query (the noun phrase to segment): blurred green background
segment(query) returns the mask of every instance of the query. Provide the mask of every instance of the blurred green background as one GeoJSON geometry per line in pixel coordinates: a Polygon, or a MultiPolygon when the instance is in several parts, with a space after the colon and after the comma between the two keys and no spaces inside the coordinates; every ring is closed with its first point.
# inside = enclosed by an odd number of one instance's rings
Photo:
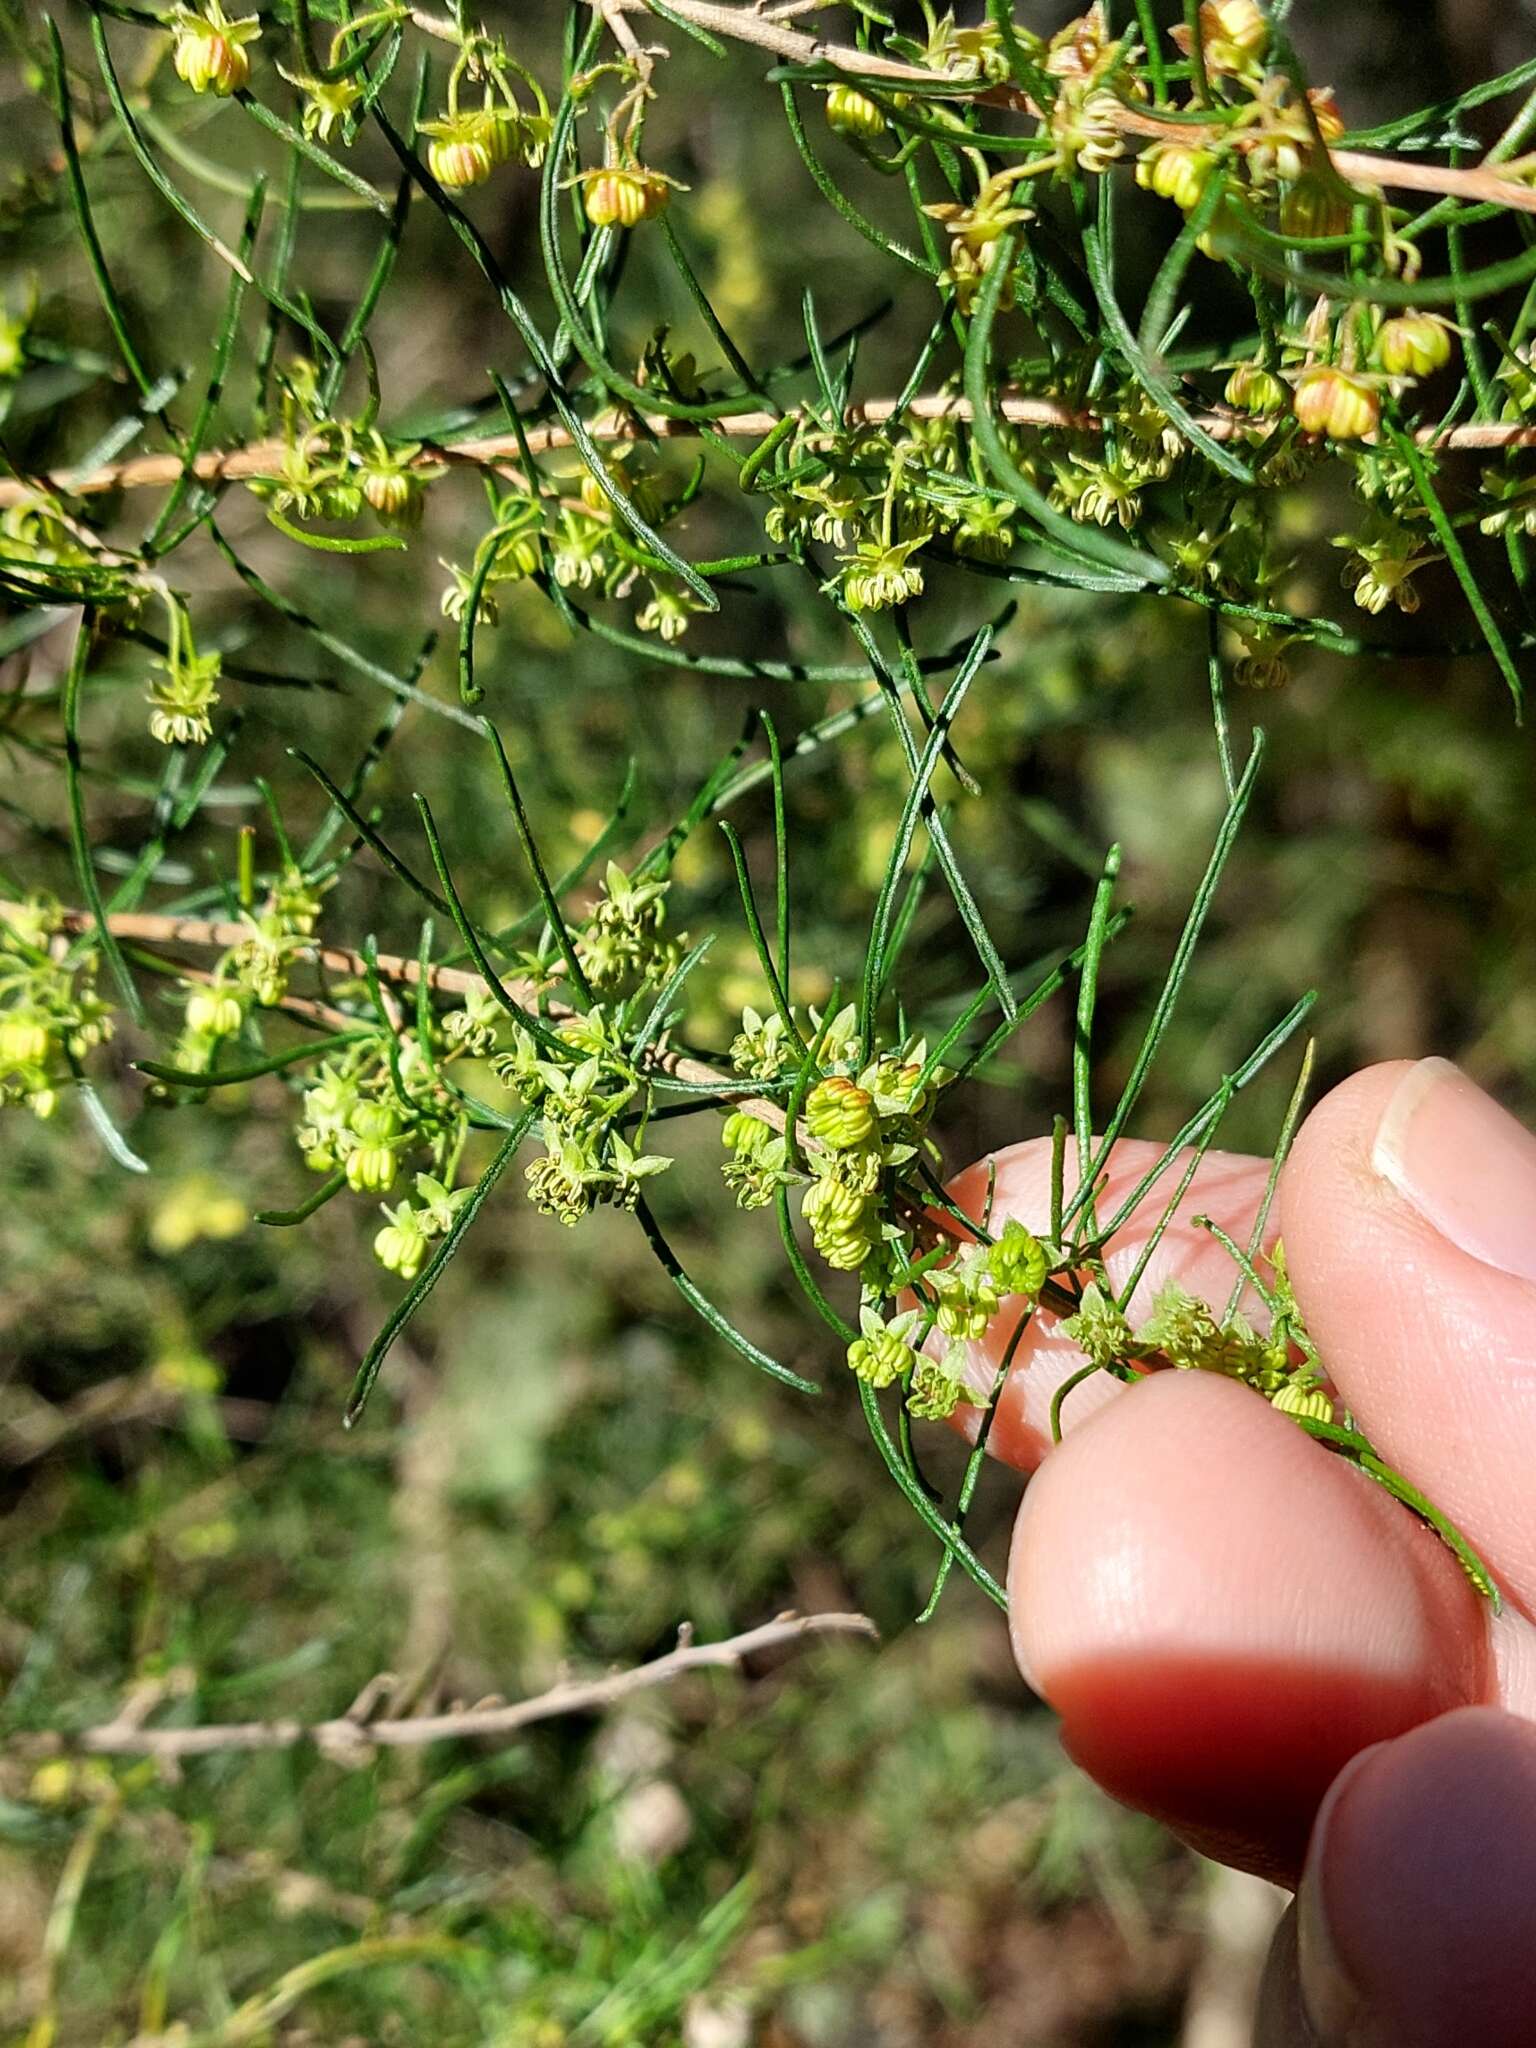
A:
{"type": "MultiPolygon", "coordinates": [[[[306,1191],[276,1080],[174,1116],[147,1099],[120,1042],[104,1083],[151,1175],[121,1174],[82,1121],[7,1115],[0,1158],[0,1483],[8,1512],[0,1626],[0,2029],[35,2046],[51,1902],[101,1786],[27,1763],[17,1737],[109,1719],[132,1682],[158,1678],[185,1719],[337,1715],[375,1672],[397,1673],[401,1700],[531,1694],[561,1675],[659,1654],[685,1620],[711,1638],[788,1608],[863,1608],[884,1635],[653,1693],[611,1717],[558,1720],[500,1748],[440,1747],[347,1769],[309,1752],[200,1761],[175,1782],[126,1766],[54,1978],[60,2044],[155,2040],[178,2018],[203,2042],[288,1969],[365,1936],[441,1935],[461,1945],[451,1968],[399,1964],[337,1977],[254,2038],[297,2043],[872,2048],[1236,2047],[1231,2013],[1268,1909],[1082,1782],[1012,1668],[998,1615],[960,1580],[919,1630],[935,1554],[868,1447],[839,1362],[788,1283],[771,1223],[721,1204],[713,1128],[682,1138],[659,1204],[688,1267],[776,1357],[829,1385],[814,1404],[770,1385],[690,1320],[631,1225],[602,1214],[571,1235],[502,1195],[393,1359],[362,1427],[339,1428],[350,1373],[395,1293],[369,1256],[371,1206],[335,1203],[300,1231],[262,1230],[249,1215],[306,1191]]],[[[1489,662],[1310,656],[1283,695],[1237,702],[1240,730],[1261,713],[1273,755],[1142,1120],[1149,1133],[1175,1125],[1304,987],[1318,988],[1319,1085],[1372,1058],[1448,1053],[1520,1111],[1536,1107],[1536,838],[1529,829],[1533,755],[1489,662]]],[[[955,801],[954,844],[1006,955],[1024,962],[1075,942],[1103,847],[1119,839],[1136,920],[1106,961],[1104,1085],[1120,1080],[1221,814],[1199,621],[1158,605],[1026,591],[955,732],[984,795],[955,801]]],[[[557,868],[593,837],[634,757],[636,846],[678,809],[758,701],[796,730],[849,694],[706,677],[567,636],[530,592],[481,635],[481,675],[557,868]]],[[[778,354],[806,283],[829,331],[868,313],[892,288],[875,255],[814,201],[749,53],[722,67],[681,49],[650,133],[651,153],[694,188],[679,217],[715,302],[749,353],[778,354]]],[[[853,973],[906,781],[895,743],[875,721],[790,776],[803,999],[853,973]]],[[[233,539],[282,589],[399,670],[435,624],[443,557],[466,559],[483,513],[474,479],[441,484],[408,558],[335,563],[292,549],[237,492],[220,515],[233,539]]],[[[401,432],[487,390],[516,353],[485,292],[423,212],[376,328],[387,426],[401,432]]],[[[1387,116],[1499,67],[1507,14],[1302,1],[1292,27],[1355,121],[1387,116]]],[[[33,19],[12,3],[3,220],[12,299],[38,279],[40,332],[103,349],[108,339],[58,183],[54,134],[26,82],[33,19]]],[[[341,773],[387,701],[339,669],[324,690],[245,690],[244,757],[180,855],[189,885],[227,873],[263,769],[301,830],[325,809],[284,758],[299,743],[341,773]]],[[[99,225],[157,369],[198,358],[224,285],[108,136],[89,158],[99,225]]],[[[413,788],[449,822],[458,880],[488,924],[527,905],[484,751],[451,725],[410,713],[373,788],[388,827],[411,844],[413,788]]],[[[951,1164],[1046,1126],[1065,1100],[1067,1016],[1049,1008],[1014,1041],[1005,1066],[956,1097],[941,1135],[951,1164]]],[[[63,367],[31,373],[4,428],[12,459],[30,466],[77,458],[122,409],[121,393],[63,367]]],[[[314,647],[252,607],[209,549],[177,560],[200,625],[231,660],[318,677],[314,647]]],[[[72,893],[53,769],[9,747],[0,863],[72,893]]],[[[761,578],[683,648],[848,659],[761,578]]],[[[257,160],[238,116],[170,95],[181,177],[226,228],[238,214],[206,172],[257,160]]],[[[346,210],[307,215],[297,265],[322,317],[354,294],[376,230],[346,210]]],[[[140,652],[125,646],[93,680],[89,744],[150,772],[140,652]]],[[[972,985],[965,934],[931,897],[911,947],[911,1002],[944,1020],[972,985]]],[[[327,935],[413,950],[411,909],[362,861],[327,906],[327,935]]],[[[1337,609],[1336,503],[1323,488],[1293,507],[1298,609],[1337,609]]],[[[703,837],[681,859],[675,922],[740,930],[724,847],[703,837]]],[[[476,217],[516,275],[536,280],[532,179],[516,173],[476,201],[476,217]]],[[[659,321],[687,322],[675,272],[637,235],[626,282],[636,353],[659,321]]],[[[864,393],[903,369],[931,311],[898,302],[864,346],[864,393]]],[[[1295,1071],[1284,1062],[1235,1107],[1226,1142],[1268,1149],[1295,1071]]],[[[720,1033],[756,984],[746,937],[717,944],[708,985],[720,1033]]],[[[1395,645],[1461,627],[1453,583],[1434,571],[1419,620],[1372,622],[1395,645]]],[[[695,556],[753,541],[741,507],[707,496],[686,529],[695,556]]],[[[105,862],[139,843],[145,805],[109,788],[92,805],[105,862]]],[[[1017,1482],[990,1475],[972,1527],[989,1560],[1001,1557],[1017,1482]]],[[[937,586],[930,643],[975,627],[986,588],[937,586]]],[[[6,666],[17,690],[56,690],[62,630],[6,666]]],[[[560,11],[543,0],[486,16],[548,54],[560,11]]],[[[452,693],[451,648],[438,647],[424,686],[452,693]]],[[[756,845],[769,824],[765,790],[741,814],[756,845]]],[[[131,78],[149,45],[127,30],[120,46],[131,78]]]]}

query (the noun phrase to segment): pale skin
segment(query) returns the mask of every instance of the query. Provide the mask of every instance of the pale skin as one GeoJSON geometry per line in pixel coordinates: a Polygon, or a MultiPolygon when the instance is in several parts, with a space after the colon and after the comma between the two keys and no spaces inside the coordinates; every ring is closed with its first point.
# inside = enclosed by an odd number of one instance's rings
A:
{"type": "MultiPolygon", "coordinates": [[[[1437,1539],[1401,1506],[1247,1389],[1204,1373],[1162,1373],[1128,1389],[1102,1376],[1071,1394],[1061,1446],[1049,1445],[1050,1394],[1081,1358],[1044,1317],[1022,1344],[990,1440],[1000,1457],[1034,1473],[1015,1530],[1009,1577],[1013,1642],[1022,1671],[1060,1714],[1067,1750],[1115,1796],[1158,1817],[1207,1853],[1300,1889],[1270,1958],[1255,2048],[1507,2048],[1536,2041],[1536,1157],[1536,1139],[1445,1062],[1393,1063],[1358,1073],[1311,1111],[1282,1176],[1270,1234],[1283,1237],[1297,1294],[1340,1395],[1384,1456],[1454,1518],[1494,1571],[1506,1603],[1496,1618],[1437,1539]]],[[[1142,1302],[1170,1275],[1222,1306],[1234,1277],[1228,1257],[1192,1220],[1205,1212],[1243,1241],[1262,1193],[1267,1162],[1210,1154],[1144,1280],[1142,1302]]],[[[1049,1214],[1050,1143],[1036,1139],[998,1155],[994,1216],[1044,1228],[1049,1214]]],[[[1127,1143],[1116,1153],[1114,1183],[1131,1185],[1157,1148],[1127,1143]]],[[[1139,1250],[1134,1220],[1109,1262],[1123,1278],[1139,1250]]],[[[978,1166],[956,1183],[961,1201],[979,1207],[986,1173],[978,1166]]],[[[1012,1326],[1005,1311],[987,1342],[1000,1346],[1012,1326]]]]}

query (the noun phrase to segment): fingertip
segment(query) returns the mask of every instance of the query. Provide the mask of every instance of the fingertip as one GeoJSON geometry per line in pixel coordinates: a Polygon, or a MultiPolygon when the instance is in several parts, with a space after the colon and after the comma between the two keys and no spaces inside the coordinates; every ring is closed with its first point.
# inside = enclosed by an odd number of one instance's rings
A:
{"type": "Polygon", "coordinates": [[[1163,1820],[1223,1860],[1294,1882],[1314,1813],[1336,1771],[1359,1749],[1455,1705],[1489,1696],[1486,1628],[1474,1597],[1445,1549],[1386,1495],[1245,1388],[1206,1374],[1163,1373],[1133,1388],[1070,1435],[1034,1478],[1016,1527],[1009,1577],[1011,1625],[1020,1669],[1060,1714],[1067,1750],[1113,1795],[1163,1820]]]}
{"type": "Polygon", "coordinates": [[[1391,1062],[1356,1074],[1330,1093],[1306,1118],[1280,1180],[1276,1218],[1297,1296],[1332,1380],[1383,1456],[1422,1490],[1461,1528],[1518,1602],[1536,1603],[1536,1529],[1524,1507],[1536,1445],[1536,1143],[1510,1115],[1447,1062],[1391,1062]]]}
{"type": "Polygon", "coordinates": [[[1357,1758],[1329,1794],[1314,1834],[1296,1913],[1300,1996],[1320,2048],[1516,2048],[1536,2035],[1536,1727],[1493,1709],[1471,1707],[1443,1716],[1357,1758]]]}

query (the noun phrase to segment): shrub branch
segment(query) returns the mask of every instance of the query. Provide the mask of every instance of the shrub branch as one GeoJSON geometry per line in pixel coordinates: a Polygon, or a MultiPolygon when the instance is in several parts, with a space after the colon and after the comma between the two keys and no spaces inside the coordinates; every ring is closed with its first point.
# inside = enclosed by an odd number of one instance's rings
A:
{"type": "MultiPolygon", "coordinates": [[[[154,453],[103,465],[83,474],[64,469],[36,479],[0,478],[0,508],[28,502],[40,488],[81,498],[124,489],[173,487],[187,474],[181,457],[154,453]]],[[[782,425],[780,417],[764,411],[699,420],[618,411],[591,421],[590,432],[598,440],[639,442],[715,435],[758,440],[782,425]]],[[[559,423],[526,428],[521,436],[499,435],[422,447],[414,463],[425,470],[443,462],[521,477],[520,457],[574,446],[571,434],[559,423]]],[[[1536,446],[1536,424],[1496,421],[1421,427],[1413,434],[1417,445],[1438,450],[1484,450],[1536,446]]],[[[192,467],[198,482],[242,481],[274,475],[282,464],[286,445],[279,439],[267,439],[224,450],[205,450],[192,467]]],[[[1091,433],[1104,429],[1104,416],[1042,399],[1013,395],[999,398],[993,411],[1014,426],[1091,433]]],[[[922,394],[899,407],[903,417],[972,421],[970,402],[959,394],[922,394]]],[[[1263,431],[1274,423],[1224,409],[1192,416],[1198,426],[1218,442],[1263,431]]],[[[844,413],[848,426],[879,425],[897,414],[899,401],[891,396],[850,403],[844,413]]],[[[74,527],[81,542],[101,546],[89,529],[74,527]]]]}

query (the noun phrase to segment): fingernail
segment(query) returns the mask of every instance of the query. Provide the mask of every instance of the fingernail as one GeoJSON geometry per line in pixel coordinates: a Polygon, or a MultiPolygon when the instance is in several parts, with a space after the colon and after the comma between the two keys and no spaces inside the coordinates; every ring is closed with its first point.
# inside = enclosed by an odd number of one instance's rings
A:
{"type": "Polygon", "coordinates": [[[1297,1896],[1296,1936],[1298,1973],[1303,2007],[1319,2048],[1365,2048],[1367,2018],[1360,1995],[1342,1964],[1329,1921],[1324,1877],[1330,1826],[1365,1763],[1387,1745],[1375,1744],[1359,1752],[1335,1778],[1314,1820],[1303,1878],[1297,1896]]]}
{"type": "Polygon", "coordinates": [[[1373,1146],[1372,1166],[1440,1235],[1480,1262],[1522,1279],[1536,1282],[1536,1138],[1448,1061],[1430,1057],[1417,1063],[1397,1086],[1382,1117],[1373,1146]]]}

